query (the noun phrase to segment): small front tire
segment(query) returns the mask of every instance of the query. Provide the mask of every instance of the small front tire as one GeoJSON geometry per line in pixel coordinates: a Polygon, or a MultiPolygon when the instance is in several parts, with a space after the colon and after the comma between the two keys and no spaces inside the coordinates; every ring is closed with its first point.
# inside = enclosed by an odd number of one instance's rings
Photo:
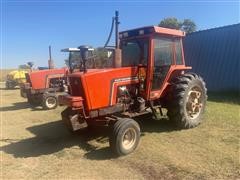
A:
{"type": "Polygon", "coordinates": [[[43,108],[47,110],[54,109],[58,106],[58,101],[56,96],[52,94],[46,94],[48,93],[44,94],[43,93],[42,104],[43,108]]]}
{"type": "Polygon", "coordinates": [[[28,103],[34,106],[36,106],[40,104],[41,104],[41,100],[36,96],[28,93],[26,93],[26,95],[28,103]]]}
{"type": "Polygon", "coordinates": [[[112,133],[109,140],[110,146],[114,153],[115,153],[119,156],[126,155],[133,152],[137,147],[139,143],[140,139],[140,128],[138,123],[132,119],[128,118],[124,118],[119,120],[113,125],[113,128],[112,133]]]}
{"type": "Polygon", "coordinates": [[[20,89],[20,93],[21,97],[26,98],[27,98],[27,93],[25,92],[24,91],[21,87],[20,89]]]}

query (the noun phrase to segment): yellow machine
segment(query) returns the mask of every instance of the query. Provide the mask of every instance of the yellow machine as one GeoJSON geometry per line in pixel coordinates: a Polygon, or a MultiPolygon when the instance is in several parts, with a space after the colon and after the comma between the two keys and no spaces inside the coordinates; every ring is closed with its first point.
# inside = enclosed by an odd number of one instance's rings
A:
{"type": "Polygon", "coordinates": [[[17,87],[15,86],[19,86],[22,83],[26,82],[26,79],[25,74],[29,72],[25,70],[14,70],[7,74],[6,87],[7,89],[11,89],[17,87]]]}

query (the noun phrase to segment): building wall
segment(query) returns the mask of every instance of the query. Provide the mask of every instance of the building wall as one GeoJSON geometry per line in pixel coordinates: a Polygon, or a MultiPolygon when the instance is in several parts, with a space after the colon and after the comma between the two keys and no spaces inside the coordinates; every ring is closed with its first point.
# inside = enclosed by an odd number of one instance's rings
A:
{"type": "Polygon", "coordinates": [[[234,25],[226,26],[192,33],[186,36],[183,41],[185,57],[186,64],[193,67],[192,72],[195,72],[203,77],[207,85],[208,90],[213,91],[229,91],[233,90],[236,91],[240,91],[240,33],[240,24],[236,24],[234,25]]]}

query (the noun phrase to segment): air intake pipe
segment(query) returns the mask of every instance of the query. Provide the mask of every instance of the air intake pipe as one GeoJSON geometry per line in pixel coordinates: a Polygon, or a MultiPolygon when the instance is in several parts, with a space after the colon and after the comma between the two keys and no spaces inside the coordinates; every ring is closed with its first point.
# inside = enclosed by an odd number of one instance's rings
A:
{"type": "Polygon", "coordinates": [[[115,11],[115,17],[113,17],[112,22],[112,24],[110,32],[107,40],[104,46],[104,48],[111,47],[109,46],[108,45],[108,44],[111,38],[114,26],[115,24],[115,46],[114,50],[113,67],[117,68],[120,67],[121,67],[122,63],[121,50],[119,46],[119,30],[118,32],[120,22],[119,21],[119,15],[118,11],[115,11]]]}
{"type": "Polygon", "coordinates": [[[113,64],[115,68],[121,67],[122,63],[121,50],[119,46],[119,30],[118,32],[120,22],[119,21],[119,15],[118,11],[115,11],[115,47],[114,58],[114,62],[113,64]]]}
{"type": "Polygon", "coordinates": [[[49,46],[49,54],[48,67],[50,69],[54,69],[54,63],[51,56],[51,46],[49,46]]]}

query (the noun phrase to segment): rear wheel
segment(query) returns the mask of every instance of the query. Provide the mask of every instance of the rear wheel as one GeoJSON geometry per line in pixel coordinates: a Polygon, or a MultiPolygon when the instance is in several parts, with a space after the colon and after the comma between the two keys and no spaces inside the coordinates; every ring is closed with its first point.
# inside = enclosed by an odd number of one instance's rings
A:
{"type": "Polygon", "coordinates": [[[47,110],[51,109],[55,109],[57,107],[58,103],[58,101],[56,95],[45,93],[47,94],[43,94],[42,104],[43,108],[47,110]]]}
{"type": "Polygon", "coordinates": [[[174,79],[172,85],[170,95],[167,105],[169,119],[174,122],[179,128],[191,128],[195,127],[201,123],[202,119],[203,111],[204,113],[207,97],[207,93],[206,95],[207,90],[204,83],[203,79],[199,76],[193,73],[189,73],[180,76],[174,79]]]}
{"type": "Polygon", "coordinates": [[[122,155],[126,155],[134,151],[137,147],[139,143],[140,139],[140,128],[137,122],[132,119],[126,118],[119,120],[113,125],[113,130],[109,140],[110,146],[114,153],[115,153],[120,156],[122,155]]]}

